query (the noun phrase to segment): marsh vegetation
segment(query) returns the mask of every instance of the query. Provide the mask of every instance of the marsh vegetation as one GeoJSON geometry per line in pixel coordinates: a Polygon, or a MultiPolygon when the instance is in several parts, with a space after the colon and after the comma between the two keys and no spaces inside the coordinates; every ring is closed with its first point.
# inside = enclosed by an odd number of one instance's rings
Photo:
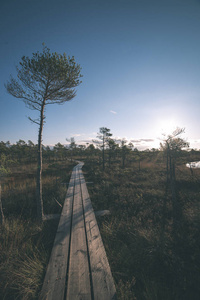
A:
{"type": "MultiPolygon", "coordinates": [[[[176,161],[176,176],[175,180],[176,206],[172,200],[172,191],[166,175],[166,157],[165,152],[156,150],[142,151],[127,148],[125,157],[120,147],[114,149],[112,155],[109,149],[105,149],[104,158],[104,171],[102,165],[102,151],[90,145],[86,148],[82,147],[67,148],[59,144],[52,149],[44,148],[43,190],[44,214],[59,214],[62,208],[58,203],[63,204],[69,180],[74,163],[72,158],[81,160],[85,162],[83,170],[87,182],[91,182],[88,187],[94,210],[110,210],[111,214],[97,219],[117,289],[118,299],[129,300],[133,299],[144,300],[198,299],[200,291],[199,283],[200,279],[200,244],[199,240],[200,230],[200,169],[194,169],[193,173],[185,166],[188,161],[200,161],[200,152],[195,150],[189,151],[181,151],[176,161]]],[[[3,299],[36,299],[41,287],[57,227],[58,220],[54,220],[38,223],[35,195],[37,160],[34,144],[21,142],[15,145],[1,143],[1,162],[4,161],[4,166],[9,172],[2,179],[2,202],[5,222],[0,229],[0,293],[3,299]]]]}

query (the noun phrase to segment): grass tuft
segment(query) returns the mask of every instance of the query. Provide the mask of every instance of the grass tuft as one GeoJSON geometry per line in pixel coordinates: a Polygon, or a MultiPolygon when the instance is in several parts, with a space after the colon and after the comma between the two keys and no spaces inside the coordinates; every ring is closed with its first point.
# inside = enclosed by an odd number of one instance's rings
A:
{"type": "Polygon", "coordinates": [[[156,163],[145,159],[142,163],[139,171],[136,165],[122,169],[119,164],[113,164],[112,169],[106,168],[103,173],[100,166],[93,164],[90,172],[90,164],[84,165],[87,181],[94,181],[93,185],[88,186],[90,196],[95,210],[106,209],[111,210],[111,215],[99,218],[98,222],[108,258],[116,285],[119,300],[125,299],[144,300],[178,300],[199,299],[200,289],[200,274],[199,270],[200,262],[199,256],[200,248],[199,238],[200,230],[199,198],[200,192],[200,170],[195,170],[195,179],[184,165],[180,165],[176,173],[177,211],[175,216],[170,187],[166,189],[166,177],[165,166],[162,162],[156,163]]]}
{"type": "MultiPolygon", "coordinates": [[[[7,300],[13,300],[17,299],[28,300],[37,300],[43,281],[47,264],[49,259],[59,220],[53,220],[38,224],[36,217],[35,192],[35,165],[23,165],[23,167],[15,165],[14,171],[11,174],[4,182],[3,187],[2,199],[5,216],[5,222],[4,226],[0,226],[0,299],[7,300]]],[[[63,166],[60,162],[56,162],[52,168],[44,167],[43,182],[43,190],[44,210],[45,214],[61,213],[61,207],[56,203],[55,198],[59,203],[63,204],[67,190],[66,186],[63,182],[68,183],[72,169],[72,164],[64,162],[63,166]]]]}

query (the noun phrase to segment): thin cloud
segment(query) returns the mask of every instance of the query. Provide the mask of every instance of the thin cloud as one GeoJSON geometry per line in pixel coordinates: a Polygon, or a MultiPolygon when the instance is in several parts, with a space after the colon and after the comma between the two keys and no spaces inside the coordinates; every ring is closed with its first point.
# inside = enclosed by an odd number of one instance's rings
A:
{"type": "Polygon", "coordinates": [[[84,133],[78,133],[76,134],[72,134],[69,136],[75,137],[79,137],[87,135],[84,133]]]}
{"type": "Polygon", "coordinates": [[[93,143],[93,139],[91,138],[87,138],[89,139],[81,140],[78,142],[87,143],[93,143]]]}
{"type": "Polygon", "coordinates": [[[140,139],[136,140],[131,140],[132,143],[137,143],[148,142],[146,143],[150,142],[154,142],[156,140],[152,139],[140,139]]]}
{"type": "Polygon", "coordinates": [[[79,137],[83,135],[81,134],[75,134],[72,136],[77,137],[79,137]]]}
{"type": "Polygon", "coordinates": [[[130,142],[135,143],[140,143],[142,141],[140,140],[130,140],[130,142]]]}
{"type": "Polygon", "coordinates": [[[118,113],[112,110],[110,110],[110,113],[115,114],[116,114],[118,113]]]}
{"type": "Polygon", "coordinates": [[[153,139],[141,139],[141,141],[148,142],[153,142],[155,140],[153,139]]]}

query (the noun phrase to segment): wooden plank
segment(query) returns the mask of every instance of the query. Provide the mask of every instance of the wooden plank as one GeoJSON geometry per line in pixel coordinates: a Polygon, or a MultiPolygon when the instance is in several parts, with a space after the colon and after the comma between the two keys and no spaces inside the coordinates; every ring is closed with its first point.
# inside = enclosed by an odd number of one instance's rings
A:
{"type": "Polygon", "coordinates": [[[60,219],[52,251],[50,259],[44,281],[41,293],[39,299],[44,300],[63,300],[64,298],[66,278],[67,268],[67,264],[69,252],[69,248],[71,225],[72,208],[74,188],[75,176],[75,169],[74,167],[72,174],[69,185],[66,197],[60,219]]]}
{"type": "Polygon", "coordinates": [[[82,171],[79,171],[80,177],[82,194],[86,228],[87,237],[89,253],[92,282],[93,295],[95,300],[107,300],[116,299],[116,291],[113,279],[108,261],[105,250],[99,230],[95,216],[89,196],[84,177],[82,171]]]}
{"type": "Polygon", "coordinates": [[[76,166],[76,174],[74,196],[73,212],[72,227],[71,239],[70,252],[70,256],[68,278],[67,291],[67,295],[66,300],[91,300],[91,292],[89,272],[88,255],[87,250],[85,230],[85,226],[84,222],[82,201],[79,176],[79,172],[78,172],[80,165],[76,166]]]}

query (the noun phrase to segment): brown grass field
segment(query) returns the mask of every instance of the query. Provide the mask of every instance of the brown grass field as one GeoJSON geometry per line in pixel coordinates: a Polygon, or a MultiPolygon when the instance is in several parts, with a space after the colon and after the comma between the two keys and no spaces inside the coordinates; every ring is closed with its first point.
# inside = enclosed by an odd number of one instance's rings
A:
{"type": "MultiPolygon", "coordinates": [[[[112,160],[110,165],[106,162],[104,173],[99,156],[85,156],[75,157],[86,162],[83,168],[86,181],[94,183],[88,185],[89,193],[95,210],[110,209],[111,215],[97,218],[116,286],[119,300],[144,300],[194,300],[199,299],[200,289],[200,169],[195,169],[192,174],[184,164],[188,161],[200,160],[200,154],[196,152],[194,158],[189,153],[178,161],[176,171],[176,207],[173,203],[170,184],[166,185],[166,172],[165,159],[159,151],[154,153],[148,152],[143,154],[140,164],[132,157],[127,158],[125,168],[122,168],[120,156],[112,160]]],[[[19,163],[10,164],[10,173],[4,180],[2,184],[2,200],[6,222],[4,226],[0,226],[0,291],[1,299],[36,299],[41,287],[57,227],[58,220],[46,221],[43,225],[39,225],[36,220],[35,192],[36,178],[35,180],[36,166],[34,162],[30,163],[26,161],[19,163]]],[[[43,197],[45,214],[56,214],[61,212],[61,208],[58,203],[63,204],[69,180],[74,163],[68,160],[55,160],[50,162],[46,160],[44,164],[43,179],[43,197]]]]}

